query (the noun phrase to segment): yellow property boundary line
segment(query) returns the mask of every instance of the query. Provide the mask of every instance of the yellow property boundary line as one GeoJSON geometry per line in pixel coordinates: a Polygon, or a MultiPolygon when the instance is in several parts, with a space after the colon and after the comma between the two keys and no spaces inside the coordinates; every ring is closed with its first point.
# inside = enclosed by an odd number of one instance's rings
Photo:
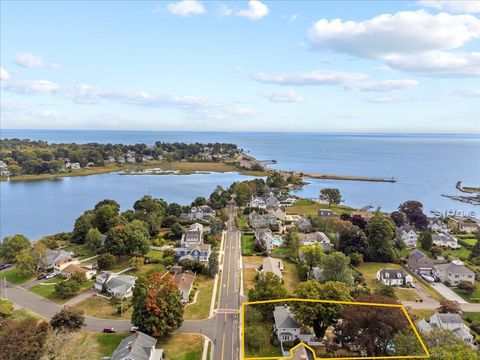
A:
{"type": "MultiPolygon", "coordinates": [[[[408,314],[404,305],[400,304],[367,303],[365,302],[353,302],[330,300],[318,300],[295,298],[284,298],[286,299],[267,300],[261,301],[245,302],[241,304],[241,314],[242,318],[241,323],[241,360],[283,360],[292,359],[293,355],[293,351],[289,357],[282,356],[268,357],[245,357],[245,326],[244,322],[245,316],[245,306],[248,305],[296,301],[301,302],[308,302],[334,304],[386,307],[401,309],[406,317],[425,353],[424,355],[387,356],[375,357],[352,357],[330,358],[317,358],[314,352],[315,360],[347,360],[388,359],[425,359],[430,358],[430,354],[425,344],[419,334],[412,320],[408,314]]],[[[298,345],[291,349],[295,349],[298,345]]]]}

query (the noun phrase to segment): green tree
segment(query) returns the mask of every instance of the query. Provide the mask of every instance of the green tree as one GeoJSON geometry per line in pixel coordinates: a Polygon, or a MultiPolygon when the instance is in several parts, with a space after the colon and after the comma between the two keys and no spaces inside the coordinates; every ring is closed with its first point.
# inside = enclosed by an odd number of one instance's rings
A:
{"type": "Polygon", "coordinates": [[[9,261],[13,261],[18,253],[23,252],[21,251],[30,249],[31,245],[30,241],[23,235],[19,234],[15,234],[17,235],[9,236],[5,237],[0,245],[0,256],[4,258],[5,260],[9,261]]]}
{"type": "Polygon", "coordinates": [[[218,273],[219,269],[218,253],[217,252],[213,252],[210,256],[208,260],[208,273],[210,276],[214,276],[218,273]]]}
{"type": "Polygon", "coordinates": [[[393,223],[390,219],[385,217],[378,213],[376,213],[374,217],[369,221],[366,228],[368,236],[367,239],[367,254],[370,261],[385,262],[390,262],[394,261],[395,257],[393,250],[395,235],[395,228],[393,223]]]}
{"type": "Polygon", "coordinates": [[[86,211],[80,217],[76,219],[74,227],[71,238],[73,243],[83,244],[85,241],[89,230],[93,227],[92,223],[95,216],[94,215],[93,211],[86,211]]]}
{"type": "Polygon", "coordinates": [[[184,306],[181,302],[181,296],[174,283],[171,274],[163,277],[161,273],[155,273],[147,277],[139,277],[133,290],[132,305],[133,303],[132,323],[138,326],[139,330],[155,337],[167,336],[180,327],[183,321],[184,306]]]}
{"type": "Polygon", "coordinates": [[[404,213],[409,223],[417,228],[417,229],[424,230],[428,227],[428,219],[423,212],[423,204],[417,201],[410,200],[405,202],[399,206],[399,210],[404,213]]]}
{"type": "Polygon", "coordinates": [[[200,196],[193,201],[191,205],[196,207],[205,205],[207,204],[207,200],[204,197],[200,196]]]}
{"type": "Polygon", "coordinates": [[[94,213],[95,215],[92,222],[93,227],[97,228],[102,233],[107,233],[109,229],[118,224],[117,223],[119,213],[117,207],[113,205],[104,205],[97,207],[94,213]]]}
{"type": "Polygon", "coordinates": [[[334,281],[344,283],[347,285],[353,285],[353,277],[352,272],[349,266],[350,262],[350,258],[344,254],[340,252],[334,252],[325,256],[324,256],[321,262],[321,266],[323,270],[323,277],[324,281],[334,281]]]}
{"type": "Polygon", "coordinates": [[[286,185],[286,181],[282,175],[281,173],[275,171],[273,174],[269,175],[266,180],[266,184],[271,188],[276,188],[281,189],[285,187],[286,185]]]}
{"type": "Polygon", "coordinates": [[[0,319],[6,317],[10,316],[13,312],[14,310],[13,303],[10,301],[6,299],[0,299],[0,319]]]}
{"type": "Polygon", "coordinates": [[[101,246],[101,241],[102,235],[98,229],[94,228],[90,228],[87,233],[87,234],[85,239],[86,245],[92,249],[99,249],[101,246]]]}
{"type": "Polygon", "coordinates": [[[238,206],[246,206],[250,200],[253,194],[252,190],[248,184],[244,182],[235,182],[230,188],[230,192],[236,195],[235,199],[238,206]]]}
{"type": "Polygon", "coordinates": [[[67,279],[69,280],[62,281],[55,284],[55,295],[59,298],[68,298],[73,296],[77,294],[80,289],[81,285],[81,284],[78,280],[74,279],[67,279]]]}
{"type": "Polygon", "coordinates": [[[334,204],[338,205],[340,203],[341,199],[341,195],[339,190],[338,189],[330,188],[325,188],[320,191],[320,199],[321,199],[328,202],[330,206],[331,205],[334,204]]]}
{"type": "Polygon", "coordinates": [[[97,259],[97,264],[100,270],[107,270],[112,269],[116,261],[116,257],[110,253],[107,252],[100,255],[97,259]]]}
{"type": "Polygon", "coordinates": [[[394,287],[389,285],[382,284],[377,290],[376,293],[382,296],[389,297],[395,299],[397,299],[397,296],[396,296],[394,287]]]}
{"type": "Polygon", "coordinates": [[[431,231],[425,231],[420,234],[419,239],[421,246],[424,250],[430,251],[431,247],[433,246],[432,233],[431,231]]]}
{"type": "Polygon", "coordinates": [[[75,331],[79,331],[85,322],[85,318],[83,310],[79,310],[69,306],[65,306],[51,318],[50,323],[53,329],[65,331],[70,332],[75,331]]]}
{"type": "Polygon", "coordinates": [[[145,214],[150,213],[158,213],[163,216],[165,214],[165,210],[167,205],[165,201],[161,199],[156,199],[151,196],[147,195],[141,198],[134,203],[133,207],[135,211],[145,214]]]}
{"type": "MultiPolygon", "coordinates": [[[[339,315],[344,306],[340,304],[305,302],[292,302],[291,308],[296,319],[304,325],[313,327],[315,334],[319,339],[323,338],[328,327],[332,325],[339,319],[339,315]]],[[[313,280],[309,280],[298,285],[295,293],[296,297],[304,299],[321,300],[352,301],[348,288],[344,283],[336,282],[328,282],[321,284],[313,280]]]]}
{"type": "Polygon", "coordinates": [[[16,255],[15,260],[17,270],[24,276],[31,275],[35,274],[35,273],[37,269],[37,263],[35,259],[31,256],[29,251],[25,249],[16,255]]]}
{"type": "MultiPolygon", "coordinates": [[[[256,279],[254,288],[249,290],[248,297],[249,301],[253,301],[270,300],[280,299],[288,297],[287,292],[282,283],[280,278],[271,272],[265,273],[259,273],[256,279]]],[[[268,303],[264,304],[259,304],[254,307],[261,312],[262,316],[266,319],[271,317],[275,304],[273,303],[268,303]]]]}
{"type": "Polygon", "coordinates": [[[136,255],[144,255],[148,252],[150,244],[148,231],[145,226],[145,223],[139,220],[135,220],[125,225],[118,225],[110,229],[105,240],[105,249],[112,254],[118,256],[123,255],[127,255],[131,256],[136,255]]]}
{"type": "Polygon", "coordinates": [[[298,257],[299,250],[300,246],[300,239],[298,233],[298,231],[292,228],[290,229],[289,229],[285,237],[285,247],[289,249],[288,256],[291,259],[297,259],[298,257]]]}
{"type": "Polygon", "coordinates": [[[352,226],[352,227],[344,229],[340,234],[338,244],[338,249],[342,252],[348,255],[354,253],[359,253],[365,255],[367,251],[367,238],[364,231],[356,226],[352,226]]]}
{"type": "Polygon", "coordinates": [[[308,265],[310,270],[314,267],[318,266],[324,256],[324,254],[323,249],[320,244],[317,243],[304,248],[303,247],[302,253],[303,251],[304,260],[308,265]]]}
{"type": "Polygon", "coordinates": [[[395,211],[390,214],[390,217],[393,222],[394,222],[396,227],[400,227],[404,225],[405,224],[407,219],[406,218],[405,214],[399,211],[395,211]]]}
{"type": "Polygon", "coordinates": [[[471,250],[471,254],[469,256],[470,259],[472,259],[480,257],[480,232],[477,232],[475,235],[477,241],[471,250]]]}
{"type": "Polygon", "coordinates": [[[181,225],[177,222],[178,223],[174,223],[170,228],[170,235],[171,239],[177,240],[181,238],[183,233],[183,229],[181,225]]]}
{"type": "Polygon", "coordinates": [[[129,265],[137,270],[139,270],[143,267],[145,263],[145,259],[142,257],[132,257],[129,261],[129,265]]]}

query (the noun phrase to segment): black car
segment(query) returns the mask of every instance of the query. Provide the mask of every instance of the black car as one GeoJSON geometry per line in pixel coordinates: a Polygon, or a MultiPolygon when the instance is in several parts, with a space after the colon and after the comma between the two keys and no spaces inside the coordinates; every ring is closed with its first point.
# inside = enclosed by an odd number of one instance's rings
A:
{"type": "Polygon", "coordinates": [[[4,264],[0,264],[0,270],[2,270],[8,268],[12,266],[12,264],[6,263],[4,264]]]}
{"type": "Polygon", "coordinates": [[[43,273],[42,273],[37,276],[37,280],[41,280],[45,278],[47,274],[43,273]]]}

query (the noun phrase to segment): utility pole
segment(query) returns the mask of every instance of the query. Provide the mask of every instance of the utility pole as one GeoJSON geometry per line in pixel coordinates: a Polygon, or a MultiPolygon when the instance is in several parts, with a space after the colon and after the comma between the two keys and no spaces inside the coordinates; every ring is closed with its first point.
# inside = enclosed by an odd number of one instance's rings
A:
{"type": "Polygon", "coordinates": [[[5,295],[5,299],[8,299],[7,288],[6,276],[5,278],[4,276],[4,281],[5,295]]]}

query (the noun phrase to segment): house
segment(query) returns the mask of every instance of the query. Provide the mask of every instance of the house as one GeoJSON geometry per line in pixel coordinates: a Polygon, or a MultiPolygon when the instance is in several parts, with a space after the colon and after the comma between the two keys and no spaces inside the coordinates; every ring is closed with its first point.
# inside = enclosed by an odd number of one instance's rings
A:
{"type": "Polygon", "coordinates": [[[307,345],[301,342],[295,346],[290,349],[290,353],[291,355],[290,360],[315,360],[316,358],[314,354],[314,350],[307,345]]]}
{"type": "Polygon", "coordinates": [[[164,353],[163,349],[156,349],[155,346],[157,341],[155,338],[138,331],[136,333],[123,339],[113,353],[109,360],[162,360],[164,357],[163,353],[164,353]]]}
{"type": "Polygon", "coordinates": [[[408,248],[415,248],[417,243],[418,236],[415,230],[412,226],[406,225],[402,225],[404,226],[398,227],[396,229],[396,234],[397,238],[401,239],[408,248]]]}
{"type": "Polygon", "coordinates": [[[440,233],[449,233],[450,231],[448,225],[438,219],[430,219],[429,222],[429,229],[435,232],[440,233]]]}
{"type": "Polygon", "coordinates": [[[198,245],[203,244],[203,225],[198,223],[193,223],[182,236],[181,241],[181,246],[188,247],[193,247],[198,245]]]}
{"type": "Polygon", "coordinates": [[[136,281],[136,277],[127,275],[119,275],[115,273],[104,272],[96,277],[94,286],[97,290],[108,293],[113,296],[117,298],[123,298],[132,296],[132,292],[136,281]]]}
{"type": "Polygon", "coordinates": [[[182,297],[181,301],[185,303],[189,302],[189,297],[195,278],[195,276],[191,274],[187,273],[181,273],[174,276],[173,280],[177,288],[180,292],[182,297]]]}
{"type": "Polygon", "coordinates": [[[425,326],[425,320],[421,327],[423,332],[428,332],[435,328],[440,328],[450,330],[454,335],[462,340],[466,343],[472,345],[474,337],[470,333],[470,329],[465,324],[459,314],[447,313],[441,314],[437,313],[431,316],[429,326],[425,326]]]}
{"type": "Polygon", "coordinates": [[[90,280],[96,274],[96,270],[88,269],[80,266],[76,264],[71,264],[61,270],[60,275],[65,278],[69,279],[73,274],[78,273],[83,274],[87,280],[90,280]]]}
{"type": "Polygon", "coordinates": [[[64,269],[70,265],[76,265],[80,264],[80,261],[74,258],[70,257],[64,257],[66,258],[61,258],[55,261],[53,267],[53,269],[54,273],[59,274],[61,273],[63,269],[64,269]]]}
{"type": "Polygon", "coordinates": [[[202,244],[194,246],[174,248],[175,253],[174,257],[178,262],[187,261],[195,261],[207,264],[212,251],[211,250],[211,244],[202,244]]]}
{"type": "Polygon", "coordinates": [[[432,241],[434,245],[444,247],[448,247],[454,249],[456,249],[461,248],[459,247],[457,238],[450,234],[446,233],[442,233],[438,234],[432,235],[432,241]]]}
{"type": "Polygon", "coordinates": [[[276,208],[279,206],[279,202],[275,195],[272,193],[270,193],[266,196],[265,201],[266,207],[267,209],[276,208]]]}
{"type": "Polygon", "coordinates": [[[68,169],[79,169],[81,168],[80,163],[76,162],[69,162],[65,163],[65,168],[68,169]]]}
{"type": "Polygon", "coordinates": [[[311,275],[316,281],[323,282],[324,280],[324,270],[321,268],[317,267],[313,267],[311,271],[311,275]]]}
{"type": "Polygon", "coordinates": [[[468,233],[474,233],[479,231],[479,225],[475,222],[473,222],[459,221],[457,225],[459,231],[465,232],[468,233]]]}
{"type": "Polygon", "coordinates": [[[332,250],[332,245],[329,238],[322,232],[316,231],[318,232],[304,234],[302,233],[298,234],[299,236],[300,245],[305,246],[307,246],[312,245],[317,243],[321,245],[324,251],[328,252],[332,250]]]}
{"type": "Polygon", "coordinates": [[[399,269],[380,269],[376,274],[376,279],[386,285],[395,286],[399,286],[411,284],[413,283],[413,277],[403,270],[399,269]]]}
{"type": "Polygon", "coordinates": [[[434,265],[433,270],[433,274],[438,277],[441,281],[450,285],[451,286],[457,286],[461,282],[468,282],[474,285],[475,279],[475,275],[473,271],[464,266],[462,261],[458,260],[454,260],[450,263],[434,265]]]}
{"type": "Polygon", "coordinates": [[[188,213],[182,213],[180,216],[180,220],[185,222],[196,221],[202,221],[207,222],[211,221],[214,217],[215,216],[215,212],[211,207],[207,205],[202,205],[204,206],[192,207],[188,213]]]}
{"type": "Polygon", "coordinates": [[[319,209],[318,212],[318,216],[319,218],[323,218],[334,217],[336,215],[334,211],[329,209],[319,209]]]}
{"type": "Polygon", "coordinates": [[[40,268],[44,270],[49,270],[54,268],[55,264],[59,266],[73,260],[74,254],[75,253],[62,250],[47,250],[44,255],[40,263],[40,268]]]}
{"type": "Polygon", "coordinates": [[[286,217],[286,212],[284,207],[276,207],[278,208],[268,210],[268,213],[272,215],[277,219],[284,221],[286,217]]]}
{"type": "Polygon", "coordinates": [[[427,256],[419,250],[413,250],[409,255],[407,262],[409,268],[418,273],[423,274],[431,274],[433,267],[433,261],[427,256]]]}
{"type": "Polygon", "coordinates": [[[274,317],[274,330],[276,334],[278,339],[282,345],[283,356],[288,356],[290,353],[283,350],[283,342],[288,341],[293,341],[297,339],[306,343],[310,343],[315,341],[315,336],[312,330],[302,325],[296,321],[288,306],[284,305],[285,306],[276,306],[273,313],[274,317]]]}
{"type": "Polygon", "coordinates": [[[301,217],[298,221],[297,223],[297,227],[300,232],[307,233],[311,231],[312,231],[312,225],[309,219],[305,218],[306,217],[301,217]]]}
{"type": "Polygon", "coordinates": [[[267,257],[263,259],[262,272],[266,273],[270,272],[282,279],[283,277],[282,272],[283,274],[284,268],[283,263],[281,259],[274,258],[270,257],[267,257]]]}
{"type": "Polygon", "coordinates": [[[267,208],[266,203],[264,199],[260,197],[253,196],[249,204],[248,203],[248,207],[253,208],[265,209],[267,208]]]}
{"type": "Polygon", "coordinates": [[[260,215],[254,211],[253,212],[249,214],[249,222],[252,228],[271,227],[278,227],[279,222],[275,214],[271,213],[260,215]]]}
{"type": "Polygon", "coordinates": [[[260,248],[265,249],[268,251],[272,250],[274,246],[274,238],[273,234],[271,230],[267,228],[259,228],[255,230],[255,244],[259,246],[260,248]]]}

